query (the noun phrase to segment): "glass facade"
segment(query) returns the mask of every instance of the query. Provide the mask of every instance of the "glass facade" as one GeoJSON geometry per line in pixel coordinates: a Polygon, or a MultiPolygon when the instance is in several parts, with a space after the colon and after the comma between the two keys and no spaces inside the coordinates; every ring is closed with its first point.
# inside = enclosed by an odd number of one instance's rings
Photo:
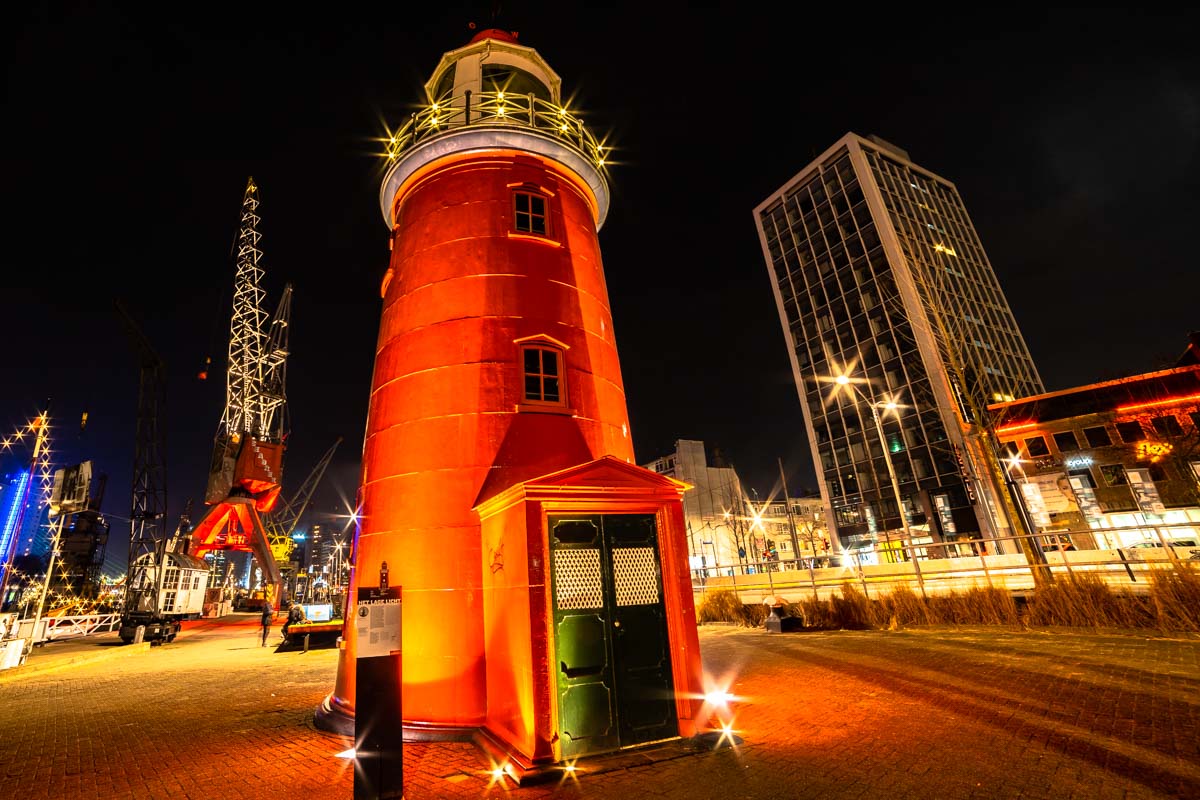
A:
{"type": "Polygon", "coordinates": [[[849,134],[757,208],[755,216],[776,296],[824,496],[844,546],[883,540],[887,531],[903,527],[886,461],[889,456],[914,538],[935,541],[977,536],[981,529],[976,494],[964,456],[964,431],[983,418],[987,403],[1043,392],[1042,383],[955,186],[912,164],[898,148],[849,134]],[[833,391],[830,377],[848,373],[858,391],[833,391]],[[879,411],[882,436],[872,417],[872,403],[896,402],[896,409],[879,411]]]}

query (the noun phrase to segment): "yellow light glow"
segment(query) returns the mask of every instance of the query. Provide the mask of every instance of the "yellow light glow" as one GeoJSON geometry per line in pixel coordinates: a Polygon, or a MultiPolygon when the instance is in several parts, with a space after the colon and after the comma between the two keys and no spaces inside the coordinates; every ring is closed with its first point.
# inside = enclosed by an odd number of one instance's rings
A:
{"type": "Polygon", "coordinates": [[[751,505],[751,512],[752,528],[763,529],[762,509],[754,509],[753,505],[751,505]]]}
{"type": "Polygon", "coordinates": [[[1034,420],[1033,422],[1019,423],[1006,426],[996,429],[996,434],[1003,434],[1020,430],[1036,427],[1038,423],[1034,420]]]}
{"type": "Polygon", "coordinates": [[[488,773],[489,775],[488,789],[489,789],[498,784],[502,784],[507,772],[508,763],[506,763],[496,766],[488,773]]]}
{"type": "Polygon", "coordinates": [[[1138,459],[1150,458],[1151,463],[1156,463],[1174,450],[1173,445],[1165,442],[1161,442],[1143,441],[1136,444],[1136,453],[1138,459]]]}
{"type": "Polygon", "coordinates": [[[940,252],[950,256],[957,256],[956,251],[952,247],[946,246],[940,243],[937,243],[934,248],[936,252],[940,252]]]}
{"type": "Polygon", "coordinates": [[[505,108],[502,106],[498,108],[497,113],[498,116],[504,116],[505,114],[505,108]]]}
{"type": "Polygon", "coordinates": [[[735,736],[736,732],[732,726],[732,722],[723,722],[721,728],[721,733],[716,746],[719,748],[724,741],[728,740],[731,746],[736,746],[737,742],[735,736]]]}

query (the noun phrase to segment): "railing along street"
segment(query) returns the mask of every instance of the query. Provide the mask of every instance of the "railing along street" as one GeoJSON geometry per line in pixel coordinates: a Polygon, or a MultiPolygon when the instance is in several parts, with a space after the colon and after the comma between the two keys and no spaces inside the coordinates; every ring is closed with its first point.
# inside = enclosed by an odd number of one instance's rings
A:
{"type": "Polygon", "coordinates": [[[1125,528],[1065,530],[1022,536],[909,544],[892,541],[885,547],[874,546],[871,550],[805,557],[792,561],[746,561],[692,570],[693,590],[697,604],[709,592],[724,590],[737,592],[745,603],[792,602],[815,598],[824,600],[841,593],[842,585],[849,581],[869,597],[878,597],[903,586],[925,596],[961,592],[974,588],[998,588],[1021,594],[1035,589],[1039,571],[1054,578],[1081,574],[1093,575],[1111,587],[1139,593],[1148,592],[1153,571],[1200,567],[1200,526],[1195,523],[1156,524],[1125,528]],[[1149,532],[1152,536],[1136,546],[1078,549],[1066,542],[1107,536],[1115,543],[1122,532],[1149,532]],[[1031,563],[1022,550],[1021,540],[1028,540],[1030,549],[1040,549],[1046,565],[1031,563]],[[1058,537],[1059,544],[1053,550],[1042,543],[1048,537],[1058,537]],[[1167,542],[1184,540],[1197,543],[1184,546],[1169,546],[1167,542]]]}

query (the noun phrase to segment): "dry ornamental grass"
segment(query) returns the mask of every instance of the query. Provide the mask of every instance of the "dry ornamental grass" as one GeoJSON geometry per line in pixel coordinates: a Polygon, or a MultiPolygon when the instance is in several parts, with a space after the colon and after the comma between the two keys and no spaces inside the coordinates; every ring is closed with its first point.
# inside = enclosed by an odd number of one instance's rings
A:
{"type": "MultiPolygon", "coordinates": [[[[1148,594],[1138,594],[1108,586],[1095,576],[1084,573],[1061,576],[1053,583],[1038,588],[1022,603],[1009,592],[998,588],[976,588],[923,598],[904,586],[877,598],[869,598],[849,581],[827,600],[808,599],[784,606],[779,615],[797,619],[805,629],[843,630],[893,629],[924,625],[991,625],[1017,627],[1051,627],[1156,629],[1162,632],[1200,632],[1200,570],[1187,562],[1152,572],[1148,594]]],[[[762,605],[743,603],[735,592],[725,590],[708,593],[696,609],[699,623],[724,622],[750,627],[762,626],[769,610],[762,605]]]]}

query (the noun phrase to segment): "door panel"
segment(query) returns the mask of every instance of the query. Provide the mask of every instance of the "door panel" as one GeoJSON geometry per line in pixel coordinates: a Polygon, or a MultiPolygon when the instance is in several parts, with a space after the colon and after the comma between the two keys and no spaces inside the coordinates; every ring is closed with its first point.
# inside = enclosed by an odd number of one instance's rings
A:
{"type": "Polygon", "coordinates": [[[561,745],[564,758],[671,737],[678,734],[654,514],[622,515],[554,516],[549,521],[553,568],[554,622],[561,745]]]}
{"type": "Polygon", "coordinates": [[[552,549],[555,651],[562,756],[567,757],[614,749],[619,746],[613,699],[613,678],[609,637],[609,610],[605,595],[601,525],[599,516],[550,519],[550,544],[552,549]]]}
{"type": "Polygon", "coordinates": [[[622,747],[674,736],[678,733],[662,586],[655,517],[651,515],[605,515],[603,519],[603,532],[611,554],[614,602],[613,618],[614,664],[617,687],[617,716],[622,747]]]}

